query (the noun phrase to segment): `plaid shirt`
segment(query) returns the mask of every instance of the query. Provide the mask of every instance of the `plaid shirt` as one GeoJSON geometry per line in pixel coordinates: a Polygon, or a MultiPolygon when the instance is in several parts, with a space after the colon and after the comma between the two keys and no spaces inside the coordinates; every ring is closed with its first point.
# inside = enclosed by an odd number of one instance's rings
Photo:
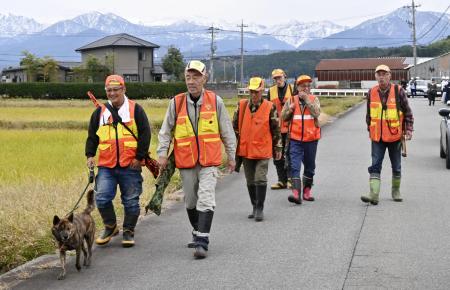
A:
{"type": "MultiPolygon", "coordinates": [[[[405,124],[405,130],[412,132],[413,128],[414,120],[412,111],[409,104],[406,92],[403,88],[399,86],[399,97],[400,109],[403,113],[405,124]]],[[[366,119],[367,129],[369,130],[371,120],[370,115],[370,89],[367,95],[367,104],[366,119]]],[[[383,103],[386,103],[390,90],[390,86],[386,89],[388,90],[382,91],[379,87],[378,91],[380,98],[383,103]]]]}

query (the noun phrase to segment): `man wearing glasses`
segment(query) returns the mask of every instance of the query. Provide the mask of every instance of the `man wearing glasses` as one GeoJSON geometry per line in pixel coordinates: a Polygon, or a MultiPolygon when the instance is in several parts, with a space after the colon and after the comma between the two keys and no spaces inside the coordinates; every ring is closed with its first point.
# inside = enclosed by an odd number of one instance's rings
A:
{"type": "Polygon", "coordinates": [[[318,119],[320,112],[320,103],[318,98],[311,94],[310,90],[312,81],[311,77],[307,75],[302,75],[297,78],[296,82],[298,94],[285,103],[282,113],[282,118],[289,123],[289,149],[290,163],[292,182],[292,193],[288,198],[289,201],[296,204],[302,204],[302,199],[301,194],[303,190],[303,200],[310,201],[314,201],[311,190],[315,173],[315,163],[317,147],[321,134],[318,119]],[[302,181],[300,177],[301,166],[302,162],[304,166],[303,177],[303,188],[302,187],[302,181]]]}
{"type": "Polygon", "coordinates": [[[122,203],[124,207],[125,214],[123,222],[123,234],[122,247],[134,247],[134,230],[140,213],[139,200],[142,190],[141,163],[148,152],[151,135],[149,122],[143,108],[125,95],[126,90],[125,83],[122,77],[118,75],[111,75],[106,78],[105,87],[108,102],[98,107],[91,116],[86,143],[85,152],[87,159],[87,165],[90,169],[96,165],[95,156],[98,148],[99,153],[98,162],[98,171],[95,184],[96,204],[104,223],[105,228],[101,236],[96,239],[97,245],[106,245],[119,231],[117,225],[114,207],[112,203],[119,185],[122,203]]]}

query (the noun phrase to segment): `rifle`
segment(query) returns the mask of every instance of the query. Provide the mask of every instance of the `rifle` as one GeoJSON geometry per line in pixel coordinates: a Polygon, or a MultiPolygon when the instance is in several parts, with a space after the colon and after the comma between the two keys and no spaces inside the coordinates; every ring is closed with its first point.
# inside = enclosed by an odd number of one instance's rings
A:
{"type": "MultiPolygon", "coordinates": [[[[96,107],[105,107],[110,111],[114,121],[116,121],[120,123],[125,129],[131,133],[134,138],[138,141],[137,137],[127,125],[122,122],[122,120],[118,114],[117,111],[113,110],[110,104],[103,104],[99,102],[98,101],[92,92],[88,91],[87,94],[96,107]]],[[[159,166],[158,162],[154,159],[150,157],[150,152],[148,152],[144,158],[144,164],[152,174],[155,178],[157,178],[159,174],[159,166]]]]}

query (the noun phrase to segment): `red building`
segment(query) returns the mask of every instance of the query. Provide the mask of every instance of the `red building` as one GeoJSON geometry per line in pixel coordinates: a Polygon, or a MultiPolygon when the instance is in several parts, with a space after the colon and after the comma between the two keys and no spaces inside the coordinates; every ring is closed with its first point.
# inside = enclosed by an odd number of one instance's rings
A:
{"type": "Polygon", "coordinates": [[[408,64],[405,57],[392,57],[390,58],[363,58],[341,59],[324,59],[319,62],[315,68],[315,72],[318,82],[339,82],[339,87],[361,87],[361,81],[375,81],[374,71],[376,67],[381,64],[384,64],[390,67],[393,81],[399,81],[403,79],[408,80],[408,71],[406,68],[408,64]]]}

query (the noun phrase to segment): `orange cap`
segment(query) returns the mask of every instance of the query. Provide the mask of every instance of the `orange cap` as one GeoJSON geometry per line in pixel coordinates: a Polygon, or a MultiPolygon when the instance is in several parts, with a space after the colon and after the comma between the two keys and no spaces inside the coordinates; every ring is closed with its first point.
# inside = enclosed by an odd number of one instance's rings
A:
{"type": "Polygon", "coordinates": [[[310,76],[306,75],[301,75],[297,78],[296,83],[297,85],[303,83],[308,82],[312,82],[312,80],[310,76]]]}
{"type": "Polygon", "coordinates": [[[119,75],[110,75],[106,78],[105,83],[105,87],[108,86],[125,86],[125,83],[123,78],[119,75]]]}
{"type": "Polygon", "coordinates": [[[281,69],[274,69],[272,72],[272,78],[280,77],[282,76],[286,76],[285,72],[281,69]]]}

